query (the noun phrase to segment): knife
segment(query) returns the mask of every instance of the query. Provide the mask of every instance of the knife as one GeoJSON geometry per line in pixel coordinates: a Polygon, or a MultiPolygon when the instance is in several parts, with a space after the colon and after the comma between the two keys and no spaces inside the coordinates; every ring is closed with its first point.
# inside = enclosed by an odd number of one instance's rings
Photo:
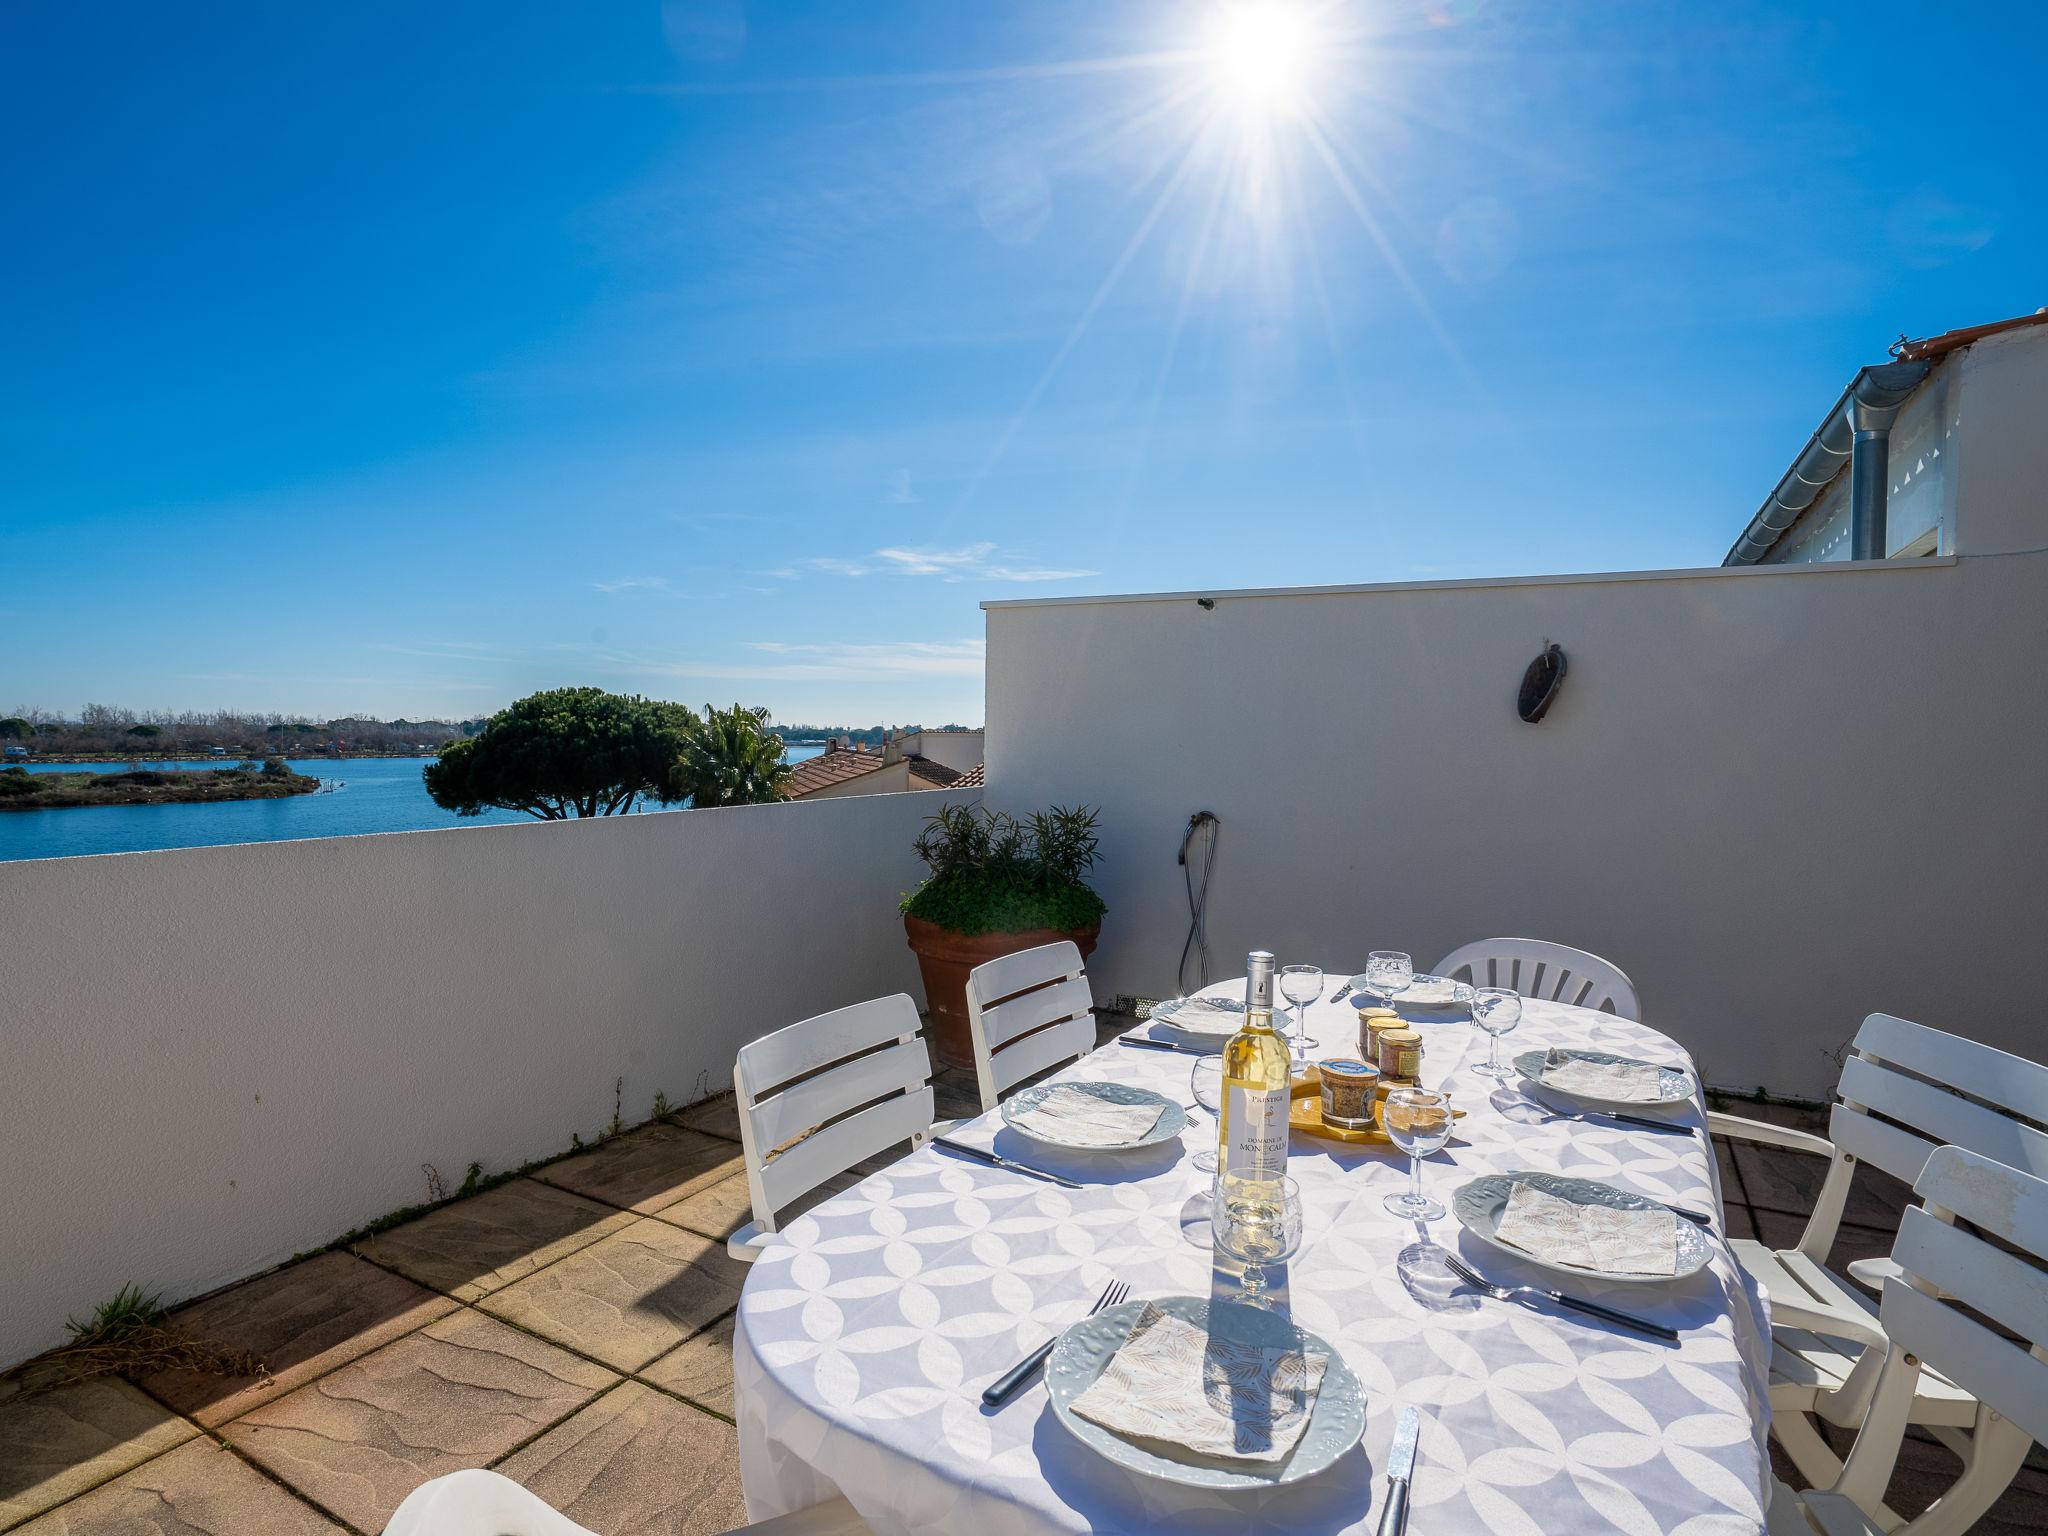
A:
{"type": "Polygon", "coordinates": [[[1414,1463],[1419,1426],[1417,1409],[1411,1406],[1404,1410],[1398,1423],[1389,1452],[1388,1465],[1389,1486],[1387,1500],[1377,1528],[1378,1536],[1402,1536],[1407,1522],[1409,1485],[1414,1463]]]}
{"type": "Polygon", "coordinates": [[[1129,1035],[1119,1036],[1119,1042],[1125,1046],[1196,1055],[1210,1055],[1216,1053],[1208,1049],[1190,1044],[1185,1044],[1129,1035]]]}
{"type": "Polygon", "coordinates": [[[996,1154],[942,1137],[935,1137],[932,1144],[988,1165],[1047,1181],[1074,1190],[1083,1189],[1083,1185],[1066,1177],[1011,1160],[996,1154]]]}

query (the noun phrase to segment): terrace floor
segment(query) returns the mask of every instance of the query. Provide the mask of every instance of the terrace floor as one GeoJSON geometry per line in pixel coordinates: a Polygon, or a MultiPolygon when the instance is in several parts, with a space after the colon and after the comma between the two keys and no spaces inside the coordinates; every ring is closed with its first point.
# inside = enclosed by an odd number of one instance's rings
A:
{"type": "MultiPolygon", "coordinates": [[[[200,1337],[262,1357],[269,1381],[170,1374],[49,1386],[34,1368],[0,1380],[0,1530],[35,1536],[135,1536],[263,1532],[267,1536],[376,1536],[405,1494],[425,1479],[464,1467],[492,1466],[603,1536],[673,1536],[724,1531],[744,1523],[732,1413],[731,1326],[746,1266],[727,1257],[722,1240],[750,1214],[733,1104],[728,1096],[700,1104],[343,1248],[331,1249],[183,1307],[173,1319],[200,1337]]],[[[1718,1142],[1730,1233],[1794,1243],[1821,1176],[1815,1159],[1718,1142]]],[[[1834,1262],[1886,1252],[1906,1194],[1859,1179],[1834,1262]]],[[[1911,1442],[1891,1494],[1894,1507],[1913,1515],[1955,1475],[1954,1458],[1931,1442],[1911,1442]]],[[[1979,1530],[1989,1536],[2048,1528],[2048,1469],[2035,1460],[1979,1530]]],[[[941,1118],[978,1113],[972,1074],[945,1068],[935,1078],[941,1118]]],[[[1803,1124],[1814,1112],[1743,1104],[1742,1112],[1803,1124]]],[[[1105,1039],[1134,1021],[1105,1019],[1105,1039]]]]}

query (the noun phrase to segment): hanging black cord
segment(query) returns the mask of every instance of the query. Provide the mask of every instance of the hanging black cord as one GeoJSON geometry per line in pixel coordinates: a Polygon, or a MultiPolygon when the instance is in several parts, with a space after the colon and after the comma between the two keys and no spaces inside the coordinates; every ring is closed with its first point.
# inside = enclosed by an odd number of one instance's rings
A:
{"type": "Polygon", "coordinates": [[[1176,980],[1182,996],[1207,985],[1209,961],[1206,931],[1206,909],[1220,823],[1212,813],[1203,810],[1191,817],[1181,845],[1178,862],[1182,865],[1190,913],[1190,926],[1180,959],[1176,980]],[[1188,987],[1188,970],[1191,957],[1195,962],[1195,987],[1188,987]]]}

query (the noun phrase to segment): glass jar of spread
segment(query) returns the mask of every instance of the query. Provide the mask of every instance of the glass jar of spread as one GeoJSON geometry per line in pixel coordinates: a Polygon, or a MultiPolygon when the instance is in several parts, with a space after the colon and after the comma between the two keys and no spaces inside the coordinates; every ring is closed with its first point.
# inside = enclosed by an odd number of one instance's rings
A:
{"type": "Polygon", "coordinates": [[[1422,1038],[1419,1032],[1409,1027],[1387,1028],[1378,1033],[1378,1067],[1382,1078],[1409,1083],[1419,1082],[1422,1055],[1422,1038]]]}
{"type": "Polygon", "coordinates": [[[1341,1129],[1364,1129],[1373,1126],[1380,1073],[1375,1066],[1359,1060],[1337,1059],[1320,1062],[1321,1104],[1323,1123],[1341,1129]]]}
{"type": "Polygon", "coordinates": [[[1381,1006],[1362,1006],[1357,1009],[1359,1024],[1359,1054],[1370,1064],[1378,1061],[1378,1036],[1387,1029],[1405,1027],[1404,1021],[1395,1010],[1381,1006]]]}

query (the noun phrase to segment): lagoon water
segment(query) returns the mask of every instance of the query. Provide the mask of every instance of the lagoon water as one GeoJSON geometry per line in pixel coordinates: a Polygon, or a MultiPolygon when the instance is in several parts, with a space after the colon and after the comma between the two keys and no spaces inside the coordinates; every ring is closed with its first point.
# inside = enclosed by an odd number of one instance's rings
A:
{"type": "MultiPolygon", "coordinates": [[[[20,860],[531,821],[524,813],[492,810],[473,818],[461,818],[437,806],[425,790],[421,772],[431,757],[411,758],[289,760],[293,770],[322,779],[321,792],[275,799],[205,803],[81,807],[0,813],[0,862],[20,860]]],[[[115,771],[127,764],[30,763],[30,772],[115,771]]],[[[199,762],[149,763],[153,768],[213,768],[223,766],[222,758],[199,762]]],[[[820,754],[821,747],[797,745],[786,749],[792,763],[820,754]]]]}

